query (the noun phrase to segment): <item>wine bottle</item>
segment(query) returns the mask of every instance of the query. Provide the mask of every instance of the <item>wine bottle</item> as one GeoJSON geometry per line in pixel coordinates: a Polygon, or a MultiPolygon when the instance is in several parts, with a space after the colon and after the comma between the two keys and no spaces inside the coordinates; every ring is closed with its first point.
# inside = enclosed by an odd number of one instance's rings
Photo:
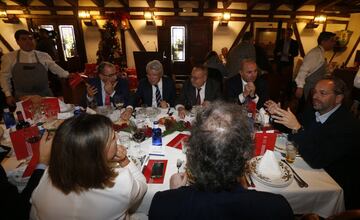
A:
{"type": "Polygon", "coordinates": [[[23,115],[21,111],[17,111],[16,113],[18,121],[16,125],[16,130],[19,130],[25,128],[30,127],[30,123],[24,120],[24,119],[23,115]]]}

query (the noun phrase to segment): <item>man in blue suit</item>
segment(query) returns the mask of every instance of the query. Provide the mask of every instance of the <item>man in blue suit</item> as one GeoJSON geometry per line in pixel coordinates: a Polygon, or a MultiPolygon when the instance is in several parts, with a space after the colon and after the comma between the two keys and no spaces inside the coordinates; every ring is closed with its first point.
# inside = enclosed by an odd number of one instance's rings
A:
{"type": "Polygon", "coordinates": [[[122,119],[130,119],[133,108],[130,106],[128,82],[125,80],[117,77],[116,70],[114,65],[108,62],[103,62],[99,64],[98,69],[99,76],[95,78],[89,79],[86,85],[86,98],[84,98],[83,106],[89,106],[93,107],[98,106],[108,106],[115,105],[119,102],[123,103],[123,105],[126,109],[121,116],[122,119]]]}
{"type": "Polygon", "coordinates": [[[175,102],[176,92],[175,85],[172,79],[163,76],[163,67],[159,60],[153,60],[148,63],[146,67],[147,78],[140,81],[136,94],[136,98],[135,101],[134,106],[144,105],[148,106],[166,108],[173,107],[175,102]]]}

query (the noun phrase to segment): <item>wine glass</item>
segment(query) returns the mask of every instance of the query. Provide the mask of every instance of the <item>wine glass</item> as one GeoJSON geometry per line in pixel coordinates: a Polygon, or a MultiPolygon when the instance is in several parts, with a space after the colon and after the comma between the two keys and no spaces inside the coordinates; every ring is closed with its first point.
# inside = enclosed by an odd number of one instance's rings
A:
{"type": "Polygon", "coordinates": [[[134,145],[136,146],[134,147],[138,149],[138,154],[140,155],[142,151],[141,150],[140,143],[144,141],[145,137],[145,134],[143,130],[138,129],[133,132],[132,139],[138,144],[134,145]]]}
{"type": "Polygon", "coordinates": [[[113,104],[115,105],[116,109],[120,109],[124,107],[124,97],[120,95],[114,95],[113,100],[113,104]]]}
{"type": "Polygon", "coordinates": [[[34,130],[30,128],[25,128],[24,131],[24,136],[25,140],[26,148],[28,155],[29,158],[31,158],[33,154],[32,145],[40,141],[41,137],[40,132],[38,130],[34,130]]]}

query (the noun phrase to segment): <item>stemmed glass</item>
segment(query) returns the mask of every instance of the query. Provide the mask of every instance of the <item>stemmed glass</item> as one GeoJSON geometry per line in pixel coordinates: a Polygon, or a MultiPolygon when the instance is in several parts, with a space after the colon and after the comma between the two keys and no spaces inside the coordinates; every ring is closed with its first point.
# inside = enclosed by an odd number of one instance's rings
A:
{"type": "Polygon", "coordinates": [[[145,136],[145,134],[143,130],[138,129],[134,131],[132,137],[133,140],[137,143],[135,147],[138,148],[138,154],[141,154],[142,150],[141,152],[140,144],[143,140],[144,142],[145,136]]]}

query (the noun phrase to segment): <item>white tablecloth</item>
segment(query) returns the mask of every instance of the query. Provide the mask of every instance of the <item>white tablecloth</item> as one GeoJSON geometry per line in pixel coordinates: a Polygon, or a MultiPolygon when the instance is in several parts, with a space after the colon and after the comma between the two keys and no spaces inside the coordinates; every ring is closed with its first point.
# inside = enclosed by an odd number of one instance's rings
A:
{"type": "MultiPolygon", "coordinates": [[[[322,169],[311,169],[301,157],[297,157],[295,163],[291,165],[299,175],[309,184],[309,188],[300,188],[294,180],[289,186],[282,188],[275,188],[266,186],[254,180],[256,186],[255,190],[277,193],[282,195],[288,200],[295,214],[306,213],[316,213],[321,216],[326,217],[344,210],[344,206],[343,191],[339,185],[322,169]]],[[[165,156],[151,156],[150,159],[167,159],[168,161],[163,184],[148,184],[148,190],[142,202],[137,210],[143,217],[147,215],[153,197],[156,192],[169,189],[169,180],[172,174],[177,173],[176,163],[177,159],[185,160],[185,154],[183,154],[181,150],[169,147],[164,147],[165,156]]],[[[14,170],[19,163],[14,156],[5,159],[2,163],[3,166],[6,171],[14,170]]],[[[151,145],[151,137],[140,144],[141,153],[145,154],[149,152],[151,145]]],[[[180,132],[175,132],[163,138],[163,145],[165,145],[175,137],[180,132]]],[[[139,152],[139,148],[134,148],[134,143],[130,143],[133,145],[129,147],[129,153],[139,152]]],[[[276,153],[277,158],[280,159],[281,155],[276,153]]]]}

